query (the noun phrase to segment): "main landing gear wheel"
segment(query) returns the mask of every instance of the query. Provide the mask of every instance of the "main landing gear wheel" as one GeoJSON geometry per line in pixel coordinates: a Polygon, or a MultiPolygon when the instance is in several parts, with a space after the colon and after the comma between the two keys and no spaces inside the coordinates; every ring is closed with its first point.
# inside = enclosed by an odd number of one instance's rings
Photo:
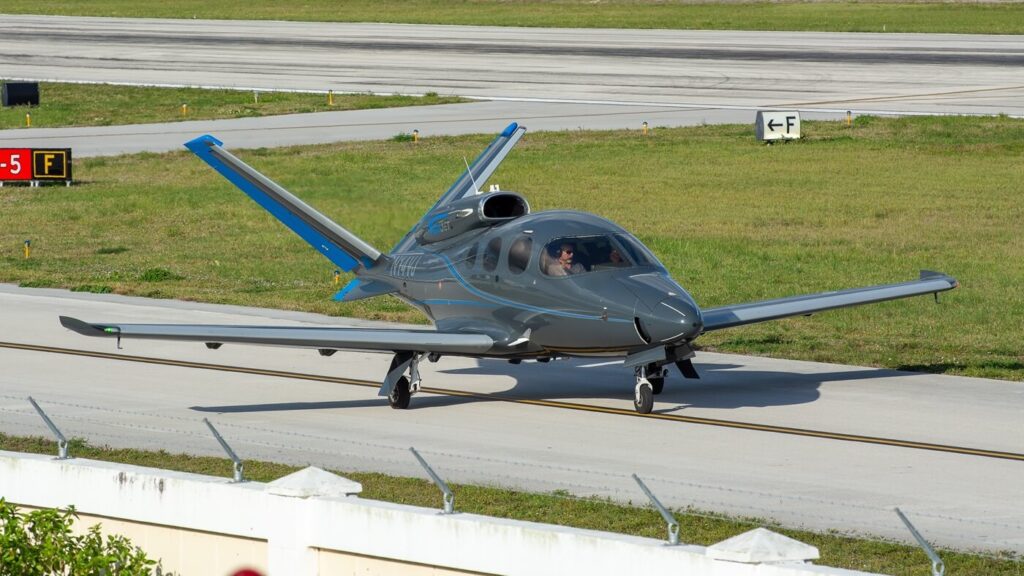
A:
{"type": "Polygon", "coordinates": [[[396,409],[406,409],[409,407],[411,395],[410,388],[410,381],[406,376],[402,376],[395,384],[388,397],[391,408],[396,409]]]}
{"type": "Polygon", "coordinates": [[[635,391],[634,406],[637,412],[641,414],[648,414],[652,412],[654,401],[653,397],[654,391],[650,382],[642,381],[637,384],[635,391]]]}

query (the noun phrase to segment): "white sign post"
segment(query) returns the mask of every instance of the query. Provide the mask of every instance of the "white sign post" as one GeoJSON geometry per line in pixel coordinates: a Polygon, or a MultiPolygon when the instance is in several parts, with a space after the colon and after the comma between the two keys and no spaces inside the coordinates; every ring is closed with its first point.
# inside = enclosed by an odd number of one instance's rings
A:
{"type": "Polygon", "coordinates": [[[756,136],[758,140],[769,142],[779,140],[800,139],[800,117],[798,111],[758,111],[756,116],[755,125],[756,136]]]}

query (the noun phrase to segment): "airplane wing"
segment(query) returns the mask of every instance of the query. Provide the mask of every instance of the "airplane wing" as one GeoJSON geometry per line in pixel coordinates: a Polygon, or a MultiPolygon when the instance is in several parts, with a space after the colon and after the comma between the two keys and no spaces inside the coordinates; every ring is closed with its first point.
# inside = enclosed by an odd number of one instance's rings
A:
{"type": "Polygon", "coordinates": [[[86,336],[126,339],[148,339],[203,342],[214,349],[225,343],[255,344],[311,348],[326,350],[342,349],[399,352],[433,352],[441,354],[474,355],[485,353],[493,347],[494,341],[491,337],[480,334],[438,332],[433,330],[375,329],[332,327],[297,327],[214,325],[89,323],[62,315],[59,320],[64,327],[86,336]]]}
{"type": "Polygon", "coordinates": [[[958,282],[950,276],[940,273],[922,270],[918,280],[894,284],[857,288],[719,307],[702,310],[705,332],[715,330],[794,316],[807,315],[821,311],[884,301],[950,290],[958,286],[958,282]]]}

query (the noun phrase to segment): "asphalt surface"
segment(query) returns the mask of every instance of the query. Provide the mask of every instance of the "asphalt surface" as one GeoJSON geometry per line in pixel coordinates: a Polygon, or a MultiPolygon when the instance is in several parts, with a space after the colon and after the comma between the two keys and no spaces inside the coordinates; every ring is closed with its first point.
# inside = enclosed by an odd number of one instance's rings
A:
{"type": "Polygon", "coordinates": [[[768,107],[861,113],[872,112],[1024,114],[1024,45],[1016,35],[972,35],[505,28],[463,26],[133,19],[4,15],[0,20],[0,66],[5,76],[21,78],[277,89],[391,93],[435,92],[476,98],[551,99],[578,102],[678,105],[751,108],[768,107]]]}
{"type": "Polygon", "coordinates": [[[219,136],[230,149],[380,139],[418,130],[422,136],[496,132],[514,120],[534,130],[621,129],[725,123],[753,123],[757,108],[799,109],[805,119],[840,119],[846,114],[1001,113],[1024,116],[1024,46],[1013,36],[537,29],[398,25],[4,16],[0,21],[0,66],[7,77],[72,81],[211,86],[272,90],[276,89],[420,94],[428,91],[487,99],[468,104],[143,125],[0,131],[0,146],[73,147],[76,157],[179,150],[185,141],[207,132],[219,136]]]}
{"type": "MultiPolygon", "coordinates": [[[[127,153],[181,151],[185,142],[203,134],[214,134],[230,149],[269,147],[357,140],[381,140],[418,130],[422,137],[498,132],[515,120],[531,130],[630,129],[640,131],[645,121],[654,129],[663,126],[687,126],[716,123],[750,123],[752,139],[755,113],[749,110],[692,109],[675,107],[492,101],[444,105],[286,115],[255,118],[119,126],[0,130],[0,147],[34,146],[39,147],[73,148],[75,158],[116,155],[127,153]]],[[[803,113],[802,119],[838,119],[842,115],[825,113],[803,113]]]]}
{"type": "Polygon", "coordinates": [[[415,445],[447,480],[607,497],[637,504],[645,500],[628,475],[637,472],[666,504],[777,520],[783,524],[908,539],[891,506],[899,505],[931,541],[944,546],[1024,552],[1024,418],[1024,384],[1020,383],[709,353],[697,355],[701,381],[685,381],[673,373],[650,418],[631,414],[632,377],[628,370],[593,359],[521,364],[453,358],[422,366],[426,387],[446,391],[416,395],[410,411],[391,410],[373,386],[388,368],[388,355],[340,352],[326,359],[311,350],[228,346],[214,352],[196,344],[130,341],[118,351],[113,340],[83,338],[58,326],[59,313],[91,321],[197,322],[257,324],[374,324],[299,313],[0,286],[0,432],[45,435],[46,429],[25,398],[32,394],[68,436],[81,436],[94,443],[218,455],[219,448],[200,420],[208,416],[243,458],[272,460],[349,470],[373,470],[415,476],[423,474],[406,449],[415,445]],[[1011,457],[974,455],[913,447],[916,442],[1007,452],[1011,457]],[[907,441],[907,447],[844,439],[844,434],[907,441]],[[775,426],[818,432],[818,437],[765,430],[775,426]],[[217,366],[180,365],[178,360],[217,366]],[[23,349],[40,345],[64,350],[23,349]],[[704,419],[747,426],[728,427],[704,419]]]}

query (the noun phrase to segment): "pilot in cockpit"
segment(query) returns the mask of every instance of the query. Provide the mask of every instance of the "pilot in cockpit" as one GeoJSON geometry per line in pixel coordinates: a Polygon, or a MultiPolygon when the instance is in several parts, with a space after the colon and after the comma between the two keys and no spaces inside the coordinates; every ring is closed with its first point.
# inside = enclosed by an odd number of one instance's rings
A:
{"type": "Polygon", "coordinates": [[[582,273],[586,271],[583,265],[579,262],[574,260],[575,252],[575,244],[563,241],[560,246],[557,256],[557,260],[553,260],[549,262],[545,271],[548,275],[555,276],[564,276],[582,273]]]}

